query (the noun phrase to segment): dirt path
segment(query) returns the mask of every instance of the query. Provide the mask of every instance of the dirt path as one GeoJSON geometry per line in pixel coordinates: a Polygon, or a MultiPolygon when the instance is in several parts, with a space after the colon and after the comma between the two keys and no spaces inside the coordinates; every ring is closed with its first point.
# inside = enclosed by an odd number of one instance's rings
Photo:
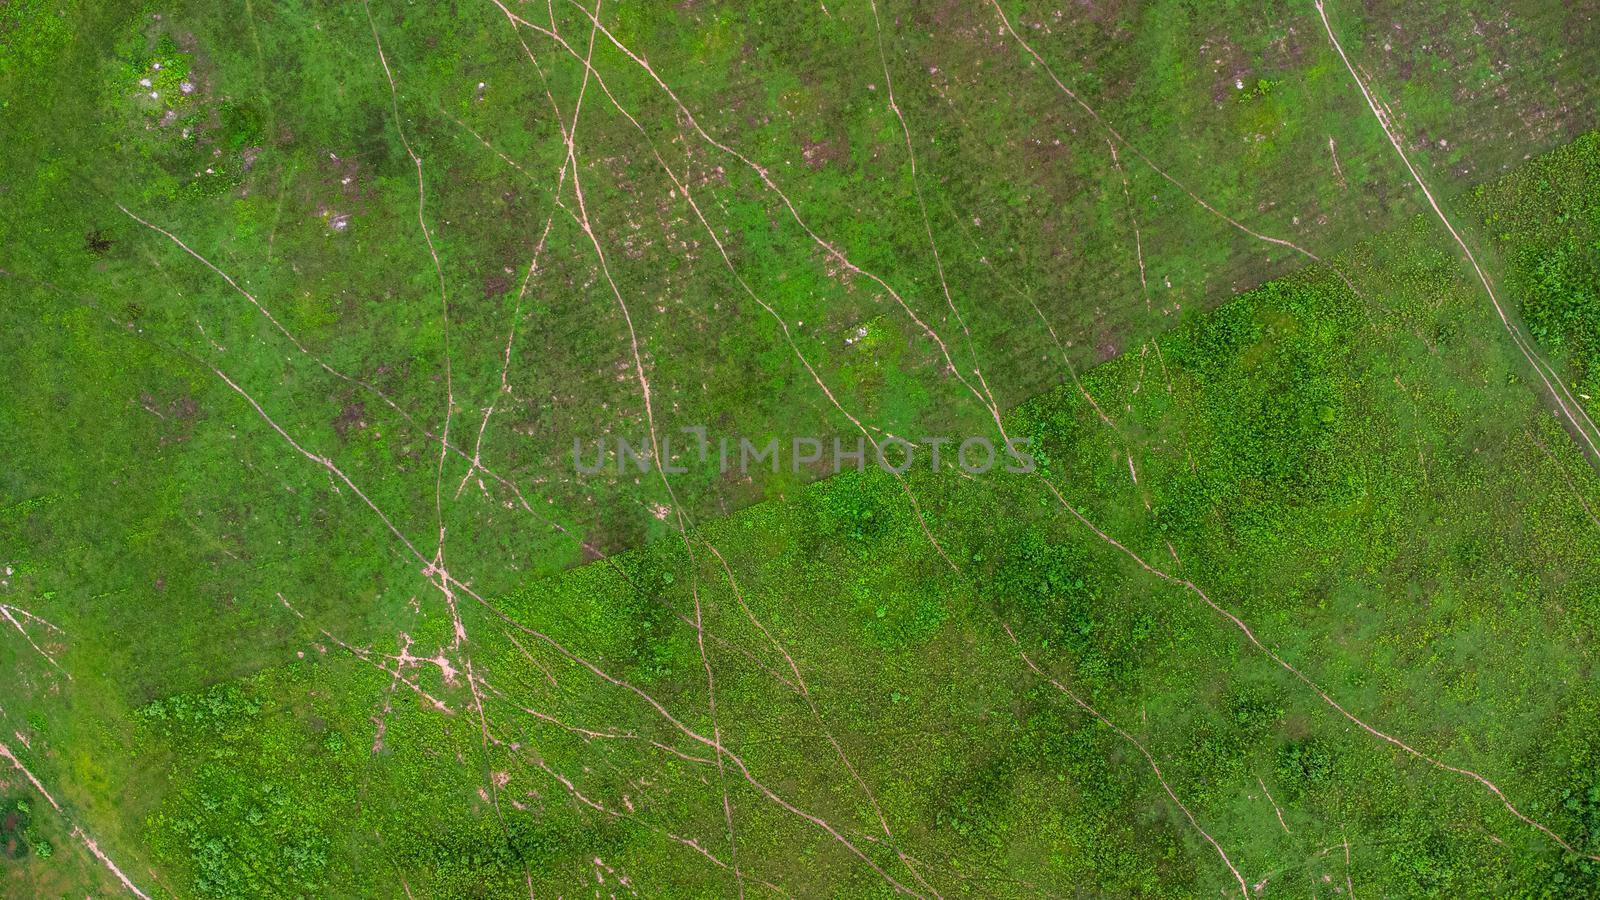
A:
{"type": "Polygon", "coordinates": [[[1565,423],[1593,459],[1600,463],[1600,431],[1552,367],[1542,359],[1503,307],[1490,280],[1472,251],[1442,209],[1408,155],[1387,107],[1381,109],[1368,84],[1357,71],[1335,34],[1322,0],[1312,0],[1330,41],[1358,88],[1369,109],[1432,209],[1474,270],[1504,328],[1521,354],[1541,380],[1565,423]]]}
{"type": "MultiPolygon", "coordinates": [[[[71,827],[71,835],[79,840],[85,847],[118,881],[127,891],[142,900],[150,900],[149,896],[136,886],[131,880],[99,846],[93,838],[79,825],[67,819],[71,827]]],[[[41,782],[20,760],[6,744],[0,741],[0,758],[10,762],[13,768],[20,772],[56,811],[65,817],[65,811],[63,807],[41,782]]]]}

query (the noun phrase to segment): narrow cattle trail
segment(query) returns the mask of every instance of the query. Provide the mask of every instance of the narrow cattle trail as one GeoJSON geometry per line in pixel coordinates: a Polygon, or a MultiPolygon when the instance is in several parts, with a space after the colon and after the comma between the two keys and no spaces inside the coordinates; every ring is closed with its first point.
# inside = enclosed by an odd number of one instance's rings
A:
{"type": "Polygon", "coordinates": [[[638,741],[685,762],[697,765],[716,766],[714,758],[693,755],[676,747],[631,731],[621,731],[611,728],[594,728],[569,723],[552,714],[525,705],[479,675],[478,681],[490,697],[497,698],[525,715],[560,729],[586,741],[638,741]]]}
{"type": "Polygon", "coordinates": [[[1544,442],[1529,428],[1527,434],[1543,455],[1558,472],[1569,491],[1582,507],[1590,522],[1600,529],[1600,519],[1587,497],[1573,480],[1563,464],[1544,442]]]}
{"type": "MultiPolygon", "coordinates": [[[[508,376],[517,326],[528,287],[536,271],[553,223],[557,208],[573,215],[560,200],[569,170],[575,179],[578,175],[570,152],[558,170],[555,189],[552,193],[555,204],[548,214],[525,275],[521,284],[508,331],[500,373],[500,388],[485,411],[475,440],[472,463],[464,474],[456,492],[458,497],[475,470],[481,466],[482,443],[490,420],[501,398],[511,392],[508,376]]],[[[535,60],[535,66],[550,102],[555,121],[570,151],[572,144],[572,135],[577,127],[588,82],[584,79],[574,106],[571,125],[563,125],[563,117],[550,92],[544,73],[535,60]]],[[[487,776],[497,817],[509,841],[511,834],[499,804],[499,785],[490,771],[487,776]]],[[[490,739],[488,720],[480,698],[477,702],[484,753],[487,762],[490,739]]],[[[523,863],[530,900],[535,896],[531,865],[525,859],[523,863]]],[[[476,684],[476,677],[469,660],[467,676],[470,683],[476,684]]],[[[487,490],[480,480],[479,485],[487,496],[487,490]]],[[[593,41],[591,36],[590,51],[592,55],[593,41]]],[[[474,686],[474,697],[479,698],[474,686]]]]}
{"type": "MultiPolygon", "coordinates": [[[[732,868],[729,863],[705,847],[698,838],[685,836],[667,829],[637,813],[627,795],[623,795],[621,810],[588,795],[566,774],[557,769],[541,754],[534,752],[531,765],[517,751],[519,745],[493,733],[491,724],[489,739],[494,745],[507,750],[507,757],[515,768],[525,773],[531,768],[559,784],[578,808],[588,809],[614,820],[627,822],[641,827],[693,852],[722,871],[732,874],[732,868]]],[[[781,887],[758,877],[746,875],[749,880],[779,896],[789,896],[781,887]]],[[[689,761],[710,765],[712,760],[693,757],[674,750],[679,755],[689,761]]],[[[512,705],[516,710],[532,715],[535,711],[512,705]]],[[[497,690],[486,684],[493,697],[497,690]]]]}
{"type": "Polygon", "coordinates": [[[1059,681],[1042,670],[1023,650],[1009,624],[1002,623],[1003,628],[1017,648],[1017,652],[1028,668],[1074,702],[1078,706],[1134,747],[1145,759],[1163,789],[1172,801],[1182,811],[1192,827],[1212,846],[1240,886],[1242,898],[1250,896],[1250,890],[1244,878],[1218,841],[1200,825],[1192,812],[1180,799],[1165,778],[1155,758],[1141,742],[1102,714],[1086,701],[1059,681]]]}
{"type": "Polygon", "coordinates": [[[1124,200],[1133,232],[1141,290],[1147,311],[1152,307],[1147,280],[1141,232],[1131,195],[1130,184],[1116,148],[1116,143],[1108,137],[1106,141],[1110,152],[1113,164],[1121,182],[1124,200]]]}
{"type": "Polygon", "coordinates": [[[766,638],[771,645],[784,659],[792,674],[797,691],[806,703],[812,719],[823,732],[838,759],[870,804],[889,848],[893,851],[920,885],[936,898],[941,896],[919,870],[909,855],[900,845],[876,796],[833,732],[826,723],[796,662],[782,644],[756,616],[747,604],[731,566],[716,547],[707,539],[701,539],[721,565],[739,606],[749,620],[766,638]]]}
{"type": "Polygon", "coordinates": [[[1007,290],[1025,300],[1045,329],[1079,395],[1088,403],[1102,423],[1121,436],[1122,432],[1084,385],[1078,371],[1052,323],[1029,291],[1025,291],[1002,273],[992,264],[968,229],[960,224],[958,219],[958,228],[969,243],[981,264],[996,277],[1007,290]]]}
{"type": "Polygon", "coordinates": [[[1331,135],[1328,138],[1328,145],[1330,156],[1336,177],[1341,187],[1347,188],[1348,185],[1338,159],[1336,141],[1331,135]]]}
{"type": "Polygon", "coordinates": [[[1327,266],[1354,294],[1361,294],[1343,271],[1294,241],[1269,235],[1253,229],[1219,209],[1160,166],[1140,148],[1132,143],[1094,108],[1068,86],[1045,60],[1016,30],[997,0],[989,0],[1006,31],[1043,71],[1059,90],[1081,109],[1118,144],[1123,146],[1149,168],[1188,197],[1206,211],[1235,229],[1257,240],[1291,250],[1312,261],[1327,266]]]}
{"type": "Polygon", "coordinates": [[[376,25],[371,13],[369,0],[362,0],[377,54],[387,81],[396,131],[407,154],[414,166],[417,183],[417,221],[434,267],[438,284],[444,356],[445,398],[440,451],[435,489],[435,505],[439,520],[439,538],[437,554],[443,565],[445,528],[443,522],[442,499],[442,479],[454,407],[453,370],[450,336],[450,317],[446,283],[441,264],[426,217],[426,194],[422,159],[413,148],[406,133],[399,108],[396,82],[386,57],[376,25]]]}
{"type": "MultiPolygon", "coordinates": [[[[404,673],[407,668],[423,661],[409,654],[409,643],[404,644],[401,653],[385,656],[395,661],[393,669],[375,657],[370,650],[350,644],[325,628],[316,626],[323,636],[356,658],[391,676],[391,689],[396,684],[403,684],[436,711],[453,716],[456,712],[449,704],[430,693],[415,679],[406,677],[404,673]]],[[[276,594],[279,603],[298,619],[307,620],[306,616],[287,599],[281,591],[276,594]]]]}
{"type": "Polygon", "coordinates": [[[1285,834],[1291,834],[1290,830],[1283,816],[1282,811],[1266,786],[1262,777],[1257,775],[1258,786],[1260,787],[1265,798],[1272,806],[1278,821],[1285,834]]]}
{"type": "Polygon", "coordinates": [[[49,621],[21,607],[0,603],[0,614],[23,638],[37,654],[46,660],[49,664],[70,681],[73,677],[60,664],[53,654],[44,649],[35,639],[24,625],[24,621],[41,625],[50,632],[59,636],[65,634],[61,628],[49,621]]]}
{"type": "Polygon", "coordinates": [[[1343,825],[1341,825],[1341,835],[1345,861],[1346,889],[1346,897],[1353,900],[1354,896],[1352,876],[1351,871],[1353,860],[1349,840],[1343,825]]]}
{"type": "MultiPolygon", "coordinates": [[[[1039,479],[1056,497],[1063,508],[1101,540],[1126,556],[1147,573],[1180,587],[1196,596],[1241,632],[1252,646],[1309,688],[1327,705],[1362,730],[1410,756],[1435,768],[1476,782],[1496,798],[1515,817],[1544,834],[1565,850],[1600,862],[1600,854],[1582,853],[1547,826],[1523,813],[1493,781],[1475,771],[1446,763],[1377,728],[1348,710],[1313,680],[1266,645],[1244,621],[1211,598],[1207,593],[1188,579],[1156,567],[1097,526],[1065,498],[1053,482],[1041,475],[1039,479]]],[[[1168,548],[1177,564],[1182,565],[1170,543],[1168,548]]]]}
{"type": "Polygon", "coordinates": [[[972,365],[972,372],[979,382],[983,395],[979,398],[999,420],[999,407],[987,382],[978,359],[974,340],[965,319],[953,299],[923,193],[917,158],[909,126],[895,96],[893,78],[885,50],[882,26],[876,0],[869,0],[874,21],[877,49],[885,82],[888,107],[894,114],[900,126],[910,166],[911,183],[938,278],[947,306],[963,332],[972,365]]]}
{"type": "MultiPolygon", "coordinates": [[[[1135,442],[1119,424],[1115,422],[1087,388],[1051,322],[1033,297],[1031,291],[1024,290],[995,268],[970,232],[958,223],[958,228],[971,246],[980,263],[994,275],[1009,292],[1024,298],[1046,330],[1075,389],[1094,412],[1101,424],[1116,436],[1128,461],[1130,476],[1146,509],[1152,509],[1149,488],[1140,485],[1133,461],[1135,442]]],[[[1172,393],[1172,383],[1160,350],[1159,338],[1151,339],[1166,380],[1168,393],[1172,393]]],[[[1183,442],[1185,455],[1192,470],[1194,463],[1186,434],[1180,427],[1179,434],[1183,442]]]]}
{"type": "MultiPolygon", "coordinates": [[[[588,795],[566,774],[556,769],[542,758],[536,758],[531,766],[561,786],[577,805],[616,821],[624,821],[643,828],[691,851],[731,877],[732,868],[729,862],[707,849],[697,837],[686,837],[663,827],[632,810],[625,799],[624,808],[618,809],[588,795]]],[[[790,896],[781,887],[769,881],[747,874],[745,878],[781,897],[790,896]]],[[[519,769],[526,770],[529,766],[514,754],[512,758],[519,769]]],[[[496,736],[495,741],[503,746],[506,742],[496,736]]]]}

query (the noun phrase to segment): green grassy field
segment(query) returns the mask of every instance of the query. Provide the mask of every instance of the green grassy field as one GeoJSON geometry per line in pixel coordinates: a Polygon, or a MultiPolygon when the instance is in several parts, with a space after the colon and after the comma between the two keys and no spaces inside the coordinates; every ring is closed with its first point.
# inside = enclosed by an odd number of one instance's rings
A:
{"type": "Polygon", "coordinates": [[[742,5],[326,4],[261,0],[234,7],[14,2],[0,8],[0,253],[0,643],[6,896],[646,896],[1592,896],[1600,887],[1600,738],[1591,658],[1600,600],[1600,478],[1582,442],[1600,385],[1600,165],[1592,4],[1329,4],[1330,27],[1509,314],[1509,327],[1386,136],[1311,5],[742,5]],[[1037,472],[859,471],[577,473],[572,442],[671,435],[691,425],[751,439],[945,434],[1028,437],[1037,472]]]}

